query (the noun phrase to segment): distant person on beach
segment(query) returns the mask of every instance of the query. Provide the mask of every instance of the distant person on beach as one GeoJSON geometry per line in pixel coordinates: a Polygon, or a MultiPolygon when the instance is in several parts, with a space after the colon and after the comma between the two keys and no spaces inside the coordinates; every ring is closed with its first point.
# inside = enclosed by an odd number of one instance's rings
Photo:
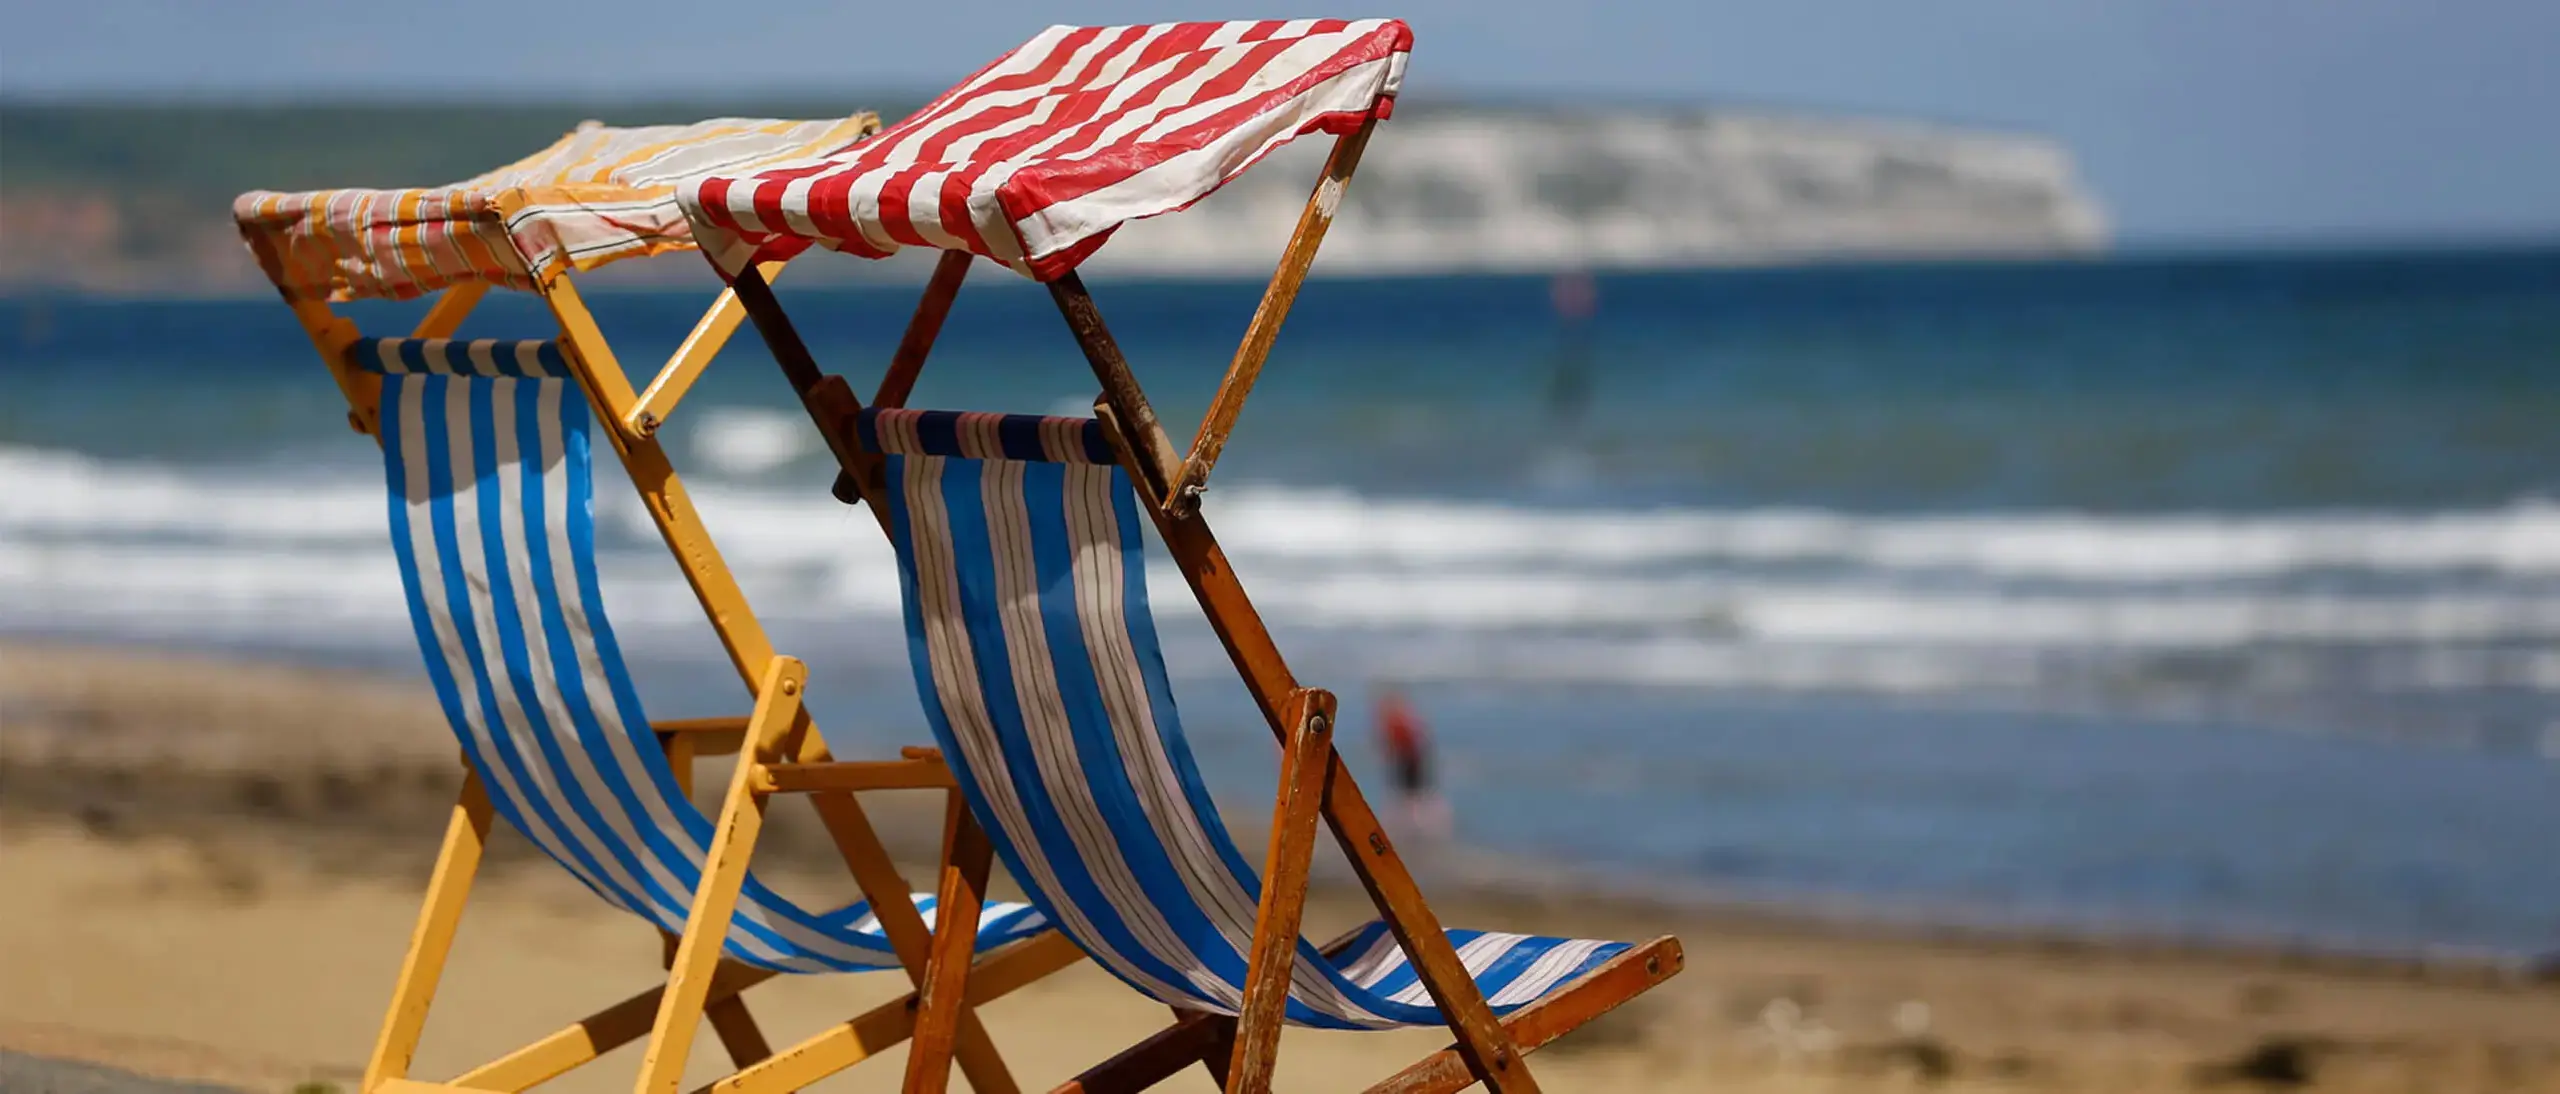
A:
{"type": "Polygon", "coordinates": [[[1555,426],[1568,429],[1579,425],[1589,406],[1594,388],[1593,363],[1588,333],[1589,322],[1597,310],[1597,284],[1589,274],[1577,271],[1559,274],[1550,282],[1551,303],[1561,328],[1560,340],[1546,392],[1549,417],[1555,426]]]}
{"type": "Polygon", "coordinates": [[[1450,807],[1430,785],[1429,760],[1429,737],[1427,728],[1400,690],[1389,686],[1380,691],[1378,714],[1379,738],[1395,782],[1406,819],[1413,831],[1431,840],[1447,839],[1451,829],[1450,807]]]}

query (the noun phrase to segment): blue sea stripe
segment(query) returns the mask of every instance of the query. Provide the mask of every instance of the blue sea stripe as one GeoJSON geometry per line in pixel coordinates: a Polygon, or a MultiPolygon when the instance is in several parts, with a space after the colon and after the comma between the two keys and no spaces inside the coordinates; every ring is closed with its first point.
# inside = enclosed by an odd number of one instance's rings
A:
{"type": "MultiPolygon", "coordinates": [[[[932,675],[929,641],[924,628],[918,573],[912,544],[912,519],[904,484],[906,456],[890,455],[885,462],[892,536],[900,557],[899,574],[911,669],[928,725],[946,757],[962,755],[962,750],[932,675]]],[[[1008,870],[1021,879],[1031,877],[1005,826],[985,807],[990,789],[980,783],[975,767],[963,761],[949,764],[965,798],[1008,870]]],[[[1031,898],[1054,917],[1045,894],[1038,886],[1025,884],[1031,898]]],[[[863,428],[871,428],[871,416],[863,415],[863,428]]]]}
{"type": "MultiPolygon", "coordinates": [[[[592,461],[586,458],[589,418],[584,401],[555,380],[518,383],[518,444],[527,482],[522,498],[526,546],[540,602],[552,685],[573,722],[574,737],[597,763],[593,764],[635,831],[683,890],[664,894],[667,902],[657,905],[663,925],[669,908],[679,929],[699,873],[672,845],[621,779],[619,763],[602,762],[613,754],[588,694],[575,635],[569,628],[551,554],[551,521],[559,520],[570,530],[572,569],[580,573],[580,592],[591,639],[601,646],[611,638],[586,581],[593,568],[592,539],[579,543],[579,517],[590,511],[592,461]],[[543,482],[554,470],[545,465],[544,426],[556,425],[563,453],[557,473],[569,475],[567,513],[550,514],[543,482]],[[546,423],[540,406],[546,386],[559,391],[553,418],[546,423]]],[[[664,892],[652,873],[626,848],[617,848],[617,856],[648,883],[653,893],[664,892]]],[[[565,778],[573,771],[554,734],[545,734],[550,756],[565,778]]],[[[616,705],[625,718],[647,718],[635,701],[616,705]]],[[[640,756],[664,760],[653,738],[640,756]]],[[[597,827],[598,837],[609,837],[610,828],[597,827]]],[[[665,790],[675,791],[670,769],[665,790]]]]}
{"type": "MultiPolygon", "coordinates": [[[[1012,802],[1030,827],[1029,811],[1008,782],[987,783],[967,757],[971,754],[959,738],[933,670],[935,656],[923,622],[922,575],[910,485],[909,456],[892,454],[887,460],[892,528],[899,550],[901,583],[913,673],[929,725],[948,756],[963,757],[952,765],[957,782],[1009,871],[1021,880],[1046,921],[1071,934],[1110,972],[1144,993],[1165,997],[1131,977],[1148,974],[1121,967],[1116,947],[1109,941],[1085,937],[1085,932],[1109,933],[1082,918],[1086,906],[1069,898],[1063,907],[1075,909],[1077,916],[1062,916],[1059,895],[1032,865],[1049,865],[1034,829],[1033,846],[1020,845],[1006,819],[990,803],[1000,799],[1012,802]]],[[[1196,1002],[1205,1002],[1178,979],[1164,985],[1163,992],[1196,1002]]],[[[944,537],[933,552],[937,557],[947,554],[949,539],[944,537]]],[[[926,486],[926,491],[939,501],[939,479],[926,486]]]]}
{"type": "MultiPolygon", "coordinates": [[[[1209,794],[1187,742],[1163,665],[1144,579],[1145,558],[1134,493],[1121,469],[1111,466],[1109,497],[1126,579],[1122,584],[1122,622],[1132,655],[1138,665],[1161,746],[1173,770],[1183,802],[1199,817],[1211,848],[1247,896],[1259,902],[1262,886],[1258,875],[1236,847],[1209,794]]],[[[1357,1001],[1362,993],[1341,977],[1308,940],[1298,941],[1298,962],[1330,980],[1348,998],[1357,1001]]],[[[1293,990],[1287,1011],[1291,1021],[1317,1027],[1346,1026],[1345,1022],[1304,1005],[1293,990]]],[[[1228,949],[1228,962],[1211,962],[1211,969],[1242,991],[1246,959],[1228,949]]],[[[1062,540],[1058,548],[1070,560],[1074,547],[1062,540]]],[[[1099,440],[1098,422],[1086,434],[1099,440]]],[[[1064,606],[1072,619],[1072,601],[1064,606]]],[[[1119,766],[1125,782],[1127,767],[1119,766]]]]}
{"type": "MultiPolygon", "coordinates": [[[[477,493],[492,609],[504,667],[515,690],[518,708],[562,799],[577,819],[590,854],[611,859],[622,871],[655,918],[663,920],[671,914],[680,924],[691,893],[671,890],[614,831],[562,743],[585,737],[593,748],[602,742],[591,730],[593,718],[571,689],[579,686],[572,674],[556,671],[548,682],[534,677],[525,621],[520,617],[505,537],[507,514],[496,467],[499,441],[495,411],[505,388],[522,388],[538,409],[541,386],[559,381],[486,381],[473,383],[475,448],[489,471],[477,493]],[[562,704],[576,725],[570,730],[551,725],[542,690],[545,683],[569,701],[562,704]]],[[[515,516],[523,520],[522,534],[528,545],[543,537],[541,493],[543,441],[538,413],[517,419],[517,465],[528,480],[515,516]]],[[[512,398],[507,409],[518,409],[512,398]]]]}
{"type": "MultiPolygon", "coordinates": [[[[445,611],[473,678],[465,701],[473,703],[487,732],[489,747],[480,754],[486,768],[505,770],[506,779],[490,778],[492,793],[505,793],[509,783],[527,789],[519,810],[527,812],[556,839],[534,841],[610,902],[633,912],[642,907],[608,881],[601,869],[567,833],[549,802],[540,796],[499,715],[479,641],[467,575],[462,570],[454,505],[462,490],[452,476],[451,420],[439,412],[424,426],[430,485],[432,529],[446,600],[445,611]]],[[[449,412],[451,377],[431,375],[421,378],[421,397],[428,408],[449,412]]]]}
{"type": "MultiPolygon", "coordinates": [[[[682,848],[653,820],[624,773],[587,690],[574,639],[554,644],[553,666],[557,685],[576,720],[577,735],[589,755],[600,758],[594,766],[634,832],[682,890],[652,918],[670,930],[681,931],[700,877],[699,860],[682,848]]],[[[601,665],[623,665],[609,622],[602,611],[595,560],[590,415],[584,401],[564,391],[555,410],[564,452],[562,472],[569,476],[567,511],[556,516],[565,525],[583,613],[601,665]]],[[[708,845],[712,825],[682,795],[664,755],[649,730],[645,713],[627,672],[609,671],[605,674],[634,755],[651,776],[652,790],[672,805],[668,813],[692,835],[695,848],[708,845]]],[[[809,956],[758,922],[734,917],[724,950],[740,960],[763,962],[766,956],[743,944],[751,939],[781,957],[809,956]]],[[[564,638],[569,638],[560,592],[554,586],[546,600],[546,627],[558,627],[564,638]]],[[[542,581],[552,586],[547,535],[527,539],[540,542],[542,581]]],[[[624,859],[642,868],[627,850],[624,859]]],[[[539,426],[538,411],[526,416],[539,426]]]]}
{"type": "MultiPolygon", "coordinates": [[[[551,675],[550,682],[575,727],[577,741],[596,762],[594,768],[634,833],[679,888],[669,891],[630,849],[618,847],[617,855],[663,899],[647,907],[648,918],[669,930],[682,930],[700,870],[653,819],[625,778],[589,694],[576,634],[568,624],[552,551],[554,529],[567,531],[573,572],[579,576],[583,615],[607,665],[619,664],[608,625],[593,595],[593,557],[591,519],[591,468],[588,412],[583,400],[561,380],[516,382],[516,434],[525,483],[519,502],[524,515],[526,547],[551,675]],[[555,474],[567,477],[565,514],[549,512],[547,481],[555,474]],[[544,426],[556,425],[561,451],[557,466],[549,463],[544,426]],[[541,407],[546,391],[554,392],[552,415],[547,421],[541,407]]],[[[628,742],[669,803],[670,818],[695,830],[697,848],[707,840],[709,823],[682,798],[653,735],[649,740],[628,742]]],[[[626,732],[648,723],[635,695],[623,694],[616,701],[626,732]]],[[[627,674],[608,672],[609,686],[619,691],[629,686],[627,674]]],[[[548,750],[557,770],[568,773],[566,757],[555,746],[548,750]]],[[[599,836],[620,845],[620,838],[599,827],[599,836]]],[[[771,952],[788,955],[792,948],[776,943],[771,952]]]]}
{"type": "MultiPolygon", "coordinates": [[[[1247,899],[1259,903],[1261,880],[1234,845],[1200,777],[1165,674],[1145,590],[1143,545],[1132,491],[1123,472],[1105,463],[1112,520],[1125,579],[1122,583],[1121,631],[1139,671],[1159,745],[1173,769],[1182,803],[1201,819],[1207,845],[1247,899]]],[[[1194,947],[1210,971],[1242,992],[1247,959],[1209,920],[1177,876],[1170,884],[1200,916],[1201,935],[1194,947]]],[[[1053,657],[1074,664],[1083,680],[1093,680],[1081,624],[1071,596],[1048,609],[1058,623],[1074,629],[1073,651],[1053,648],[1053,657]]],[[[1129,783],[1129,765],[1105,725],[1095,768],[1108,770],[1107,790],[1125,793],[1132,808],[1140,799],[1129,783]]],[[[1298,960],[1309,973],[1328,979],[1345,998],[1357,1002],[1361,993],[1333,970],[1310,942],[1300,939],[1298,960]]],[[[1351,1028],[1351,1023],[1306,1005],[1294,990],[1286,1007],[1289,1020],[1307,1026],[1351,1028]]],[[[1050,550],[1062,577],[1070,581],[1075,547],[1068,539],[1061,508],[1050,550]]],[[[1124,846],[1141,839],[1161,857],[1165,851],[1140,813],[1131,819],[1141,827],[1124,838],[1124,846]]],[[[1045,467],[1063,481],[1064,467],[1045,467]]],[[[1169,858],[1162,859],[1167,872],[1175,868],[1169,858]]]]}
{"type": "MultiPolygon", "coordinates": [[[[655,903],[603,865],[615,850],[596,834],[594,813],[560,755],[537,706],[519,711],[542,759],[526,757],[497,691],[496,666],[515,672],[523,660],[522,638],[506,571],[494,418],[495,384],[438,376],[438,383],[460,385],[467,393],[467,423],[474,482],[471,490],[446,496],[448,505],[473,504],[481,542],[466,545],[457,540],[447,552],[448,597],[464,596],[454,613],[458,626],[467,619],[475,624],[466,630],[466,648],[479,680],[485,724],[509,760],[523,790],[566,848],[615,894],[626,909],[639,912],[655,903]],[[490,591],[486,597],[471,597],[465,550],[480,551],[490,591]],[[499,642],[495,666],[477,630],[482,612],[499,642]],[[558,799],[544,795],[542,776],[547,774],[558,799]],[[573,826],[559,809],[563,803],[582,824],[573,826]]],[[[511,682],[510,697],[521,694],[511,682]]]]}
{"type": "Polygon", "coordinates": [[[1042,463],[1022,467],[1023,489],[1038,585],[1042,628],[1081,769],[1116,845],[1148,898],[1197,963],[1240,992],[1246,961],[1192,894],[1145,812],[1114,733],[1086,641],[1072,568],[1075,552],[1066,521],[1066,466],[1042,463]]]}
{"type": "Polygon", "coordinates": [[[996,611],[992,553],[984,518],[979,461],[946,459],[940,482],[966,629],[979,673],[979,689],[1014,778],[1013,785],[1040,843],[1039,852],[1106,944],[1145,974],[1175,988],[1188,988],[1187,976],[1160,961],[1103,891],[1067,829],[1040,776],[1040,766],[1021,717],[1011,673],[1010,658],[996,611]]]}
{"type": "MultiPolygon", "coordinates": [[[[1039,764],[1023,728],[1010,673],[1010,656],[995,619],[992,553],[985,524],[977,460],[945,459],[935,488],[941,493],[956,590],[963,603],[963,619],[978,675],[978,690],[1014,778],[1013,788],[1038,842],[1036,850],[1108,947],[1174,987],[1186,983],[1182,975],[1151,960],[1148,950],[1120,918],[1118,909],[1103,897],[1039,778],[1039,764]]],[[[919,415],[917,431],[922,435],[932,415],[919,415]]]]}
{"type": "MultiPolygon", "coordinates": [[[[1070,733],[1076,763],[1086,785],[1097,777],[1091,744],[1098,733],[1106,744],[1113,729],[1076,620],[1074,579],[1068,565],[1064,466],[1029,462],[1018,467],[1022,513],[1033,567],[1030,577],[1038,598],[1040,631],[1048,648],[1049,668],[1070,733]]],[[[1194,965],[1202,962],[1195,952],[1203,946],[1223,947],[1223,940],[1190,897],[1131,793],[1119,798],[1097,794],[1094,805],[1142,894],[1194,965]]],[[[984,475],[984,463],[964,463],[972,475],[984,475]]],[[[1167,982],[1193,991],[1187,981],[1176,978],[1167,982]]]]}
{"type": "MultiPolygon", "coordinates": [[[[947,758],[965,755],[933,676],[929,640],[924,629],[920,580],[913,548],[911,510],[905,487],[907,456],[893,454],[885,460],[893,541],[898,545],[900,580],[912,671],[928,725],[947,758]]],[[[976,768],[963,760],[949,764],[966,801],[1009,872],[1022,881],[1027,894],[1043,916],[1065,930],[1068,921],[1060,917],[1046,889],[1027,880],[1037,876],[1028,868],[1022,849],[1015,844],[1009,830],[987,805],[995,788],[981,782],[976,768]]]]}
{"type": "MultiPolygon", "coordinates": [[[[568,475],[566,512],[555,515],[565,525],[583,613],[600,664],[618,669],[624,663],[602,604],[595,558],[590,414],[584,400],[564,390],[556,411],[563,449],[561,473],[568,475]]],[[[700,877],[699,860],[674,844],[670,836],[652,820],[616,762],[599,762],[595,766],[650,854],[655,855],[684,891],[652,918],[668,929],[681,931],[700,877]]],[[[614,701],[638,758],[651,775],[652,789],[671,805],[669,811],[689,832],[696,848],[708,845],[712,826],[683,796],[648,724],[644,710],[627,671],[606,672],[614,701]]],[[[574,640],[554,645],[553,665],[557,685],[577,717],[577,734],[591,756],[610,758],[612,749],[586,688],[574,640]]],[[[752,919],[735,917],[723,950],[741,960],[763,962],[765,957],[743,944],[750,938],[784,957],[811,956],[752,919]]],[[[546,601],[546,628],[556,624],[566,636],[568,630],[558,589],[546,601]]],[[[777,902],[752,876],[744,899],[770,907],[777,902]]],[[[528,541],[541,540],[543,581],[549,583],[548,537],[528,533],[528,541]]],[[[539,427],[538,413],[525,415],[539,427]]]]}
{"type": "MultiPolygon", "coordinates": [[[[412,469],[405,457],[407,430],[400,408],[404,396],[419,380],[397,376],[384,383],[377,409],[384,451],[394,554],[403,576],[404,593],[411,610],[411,620],[429,678],[449,722],[475,767],[481,769],[482,781],[496,811],[520,831],[529,831],[513,797],[499,792],[475,740],[460,728],[467,724],[462,696],[435,633],[418,574],[408,482],[412,469]]],[[[440,424],[441,417],[425,420],[440,424]]]]}

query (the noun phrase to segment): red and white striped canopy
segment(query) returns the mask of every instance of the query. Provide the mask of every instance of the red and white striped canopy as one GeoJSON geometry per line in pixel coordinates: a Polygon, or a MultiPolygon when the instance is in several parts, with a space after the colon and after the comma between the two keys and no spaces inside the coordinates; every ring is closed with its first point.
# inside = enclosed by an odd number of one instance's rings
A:
{"type": "Polygon", "coordinates": [[[1050,28],[879,135],[828,157],[688,181],[677,193],[705,253],[727,274],[817,245],[876,259],[907,245],[972,250],[1042,281],[1062,275],[1090,254],[1123,222],[1182,209],[1212,192],[1272,150],[1307,131],[1346,133],[1391,110],[1411,45],[1411,31],[1401,20],[1300,20],[1050,28]]]}

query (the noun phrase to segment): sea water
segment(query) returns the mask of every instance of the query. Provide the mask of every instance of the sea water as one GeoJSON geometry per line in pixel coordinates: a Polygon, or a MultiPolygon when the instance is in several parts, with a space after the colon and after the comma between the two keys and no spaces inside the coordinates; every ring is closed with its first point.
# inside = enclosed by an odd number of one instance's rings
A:
{"type": "MultiPolygon", "coordinates": [[[[1430,722],[1461,842],[1510,869],[1789,904],[1845,905],[1933,918],[2185,932],[2397,950],[2449,946],[2518,954],[2560,949],[2560,250],[1791,268],[1601,276],[1588,323],[1559,319],[1545,278],[1318,280],[1303,293],[1207,496],[1206,512],[1302,680],[1341,693],[1352,762],[1374,771],[1368,711],[1379,687],[1403,687],[1430,722]]],[[[228,648],[415,672],[375,460],[286,311],[273,301],[16,298],[0,299],[0,632],[228,648]]],[[[882,747],[925,738],[905,660],[893,560],[867,516],[828,499],[831,465],[752,332],[741,333],[663,432],[726,557],[782,646],[812,662],[814,702],[833,735],[882,747]]],[[[742,693],[632,492],[600,477],[606,601],[656,717],[734,711],[742,693]]],[[[986,268],[959,300],[914,406],[1081,413],[1094,385],[1043,292],[986,268]]],[[[1258,285],[1097,282],[1096,297],[1178,438],[1209,400],[1258,285]]],[[[1273,749],[1176,573],[1159,553],[1148,574],[1183,712],[1212,782],[1253,821],[1268,802],[1273,749]]],[[[912,286],[792,287],[782,293],[819,360],[867,388],[901,334],[912,286]]],[[[595,313],[635,372],[672,350],[706,294],[591,291],[595,313]]],[[[529,299],[495,296],[465,334],[537,337],[547,322],[529,299]]],[[[370,332],[404,330],[416,306],[352,306],[370,332]]]]}

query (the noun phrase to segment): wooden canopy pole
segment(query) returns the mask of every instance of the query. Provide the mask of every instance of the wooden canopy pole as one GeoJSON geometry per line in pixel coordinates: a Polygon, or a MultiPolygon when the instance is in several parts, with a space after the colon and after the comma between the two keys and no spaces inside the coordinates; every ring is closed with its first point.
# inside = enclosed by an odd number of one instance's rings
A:
{"type": "Polygon", "coordinates": [[[1169,497],[1177,517],[1196,512],[1209,477],[1316,256],[1376,124],[1374,113],[1355,130],[1336,139],[1322,176],[1310,196],[1276,270],[1174,480],[1169,497]]]}

